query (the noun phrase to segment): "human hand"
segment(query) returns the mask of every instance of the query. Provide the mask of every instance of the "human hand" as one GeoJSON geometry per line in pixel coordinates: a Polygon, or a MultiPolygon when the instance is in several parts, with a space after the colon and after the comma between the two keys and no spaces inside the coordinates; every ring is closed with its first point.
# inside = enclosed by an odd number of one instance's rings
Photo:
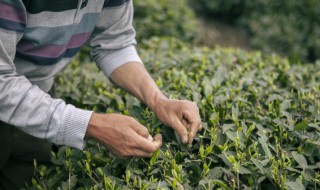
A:
{"type": "Polygon", "coordinates": [[[193,102],[185,100],[179,100],[163,98],[158,100],[156,105],[153,110],[162,123],[174,129],[178,133],[181,138],[183,143],[187,143],[191,144],[197,133],[202,127],[199,112],[198,106],[193,102]]]}
{"type": "Polygon", "coordinates": [[[136,156],[141,157],[151,157],[153,152],[160,148],[162,144],[162,136],[158,133],[153,139],[150,135],[147,128],[142,125],[133,118],[128,116],[117,114],[99,114],[93,113],[91,118],[87,129],[86,136],[95,139],[103,145],[109,150],[117,156],[120,157],[136,156]]]}

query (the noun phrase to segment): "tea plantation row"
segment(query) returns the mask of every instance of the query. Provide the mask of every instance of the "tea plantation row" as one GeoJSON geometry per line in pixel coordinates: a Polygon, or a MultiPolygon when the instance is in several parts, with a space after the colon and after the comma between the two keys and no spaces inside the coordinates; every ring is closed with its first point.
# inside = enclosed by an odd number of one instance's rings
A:
{"type": "Polygon", "coordinates": [[[174,39],[154,38],[141,44],[139,50],[145,65],[158,85],[168,97],[193,100],[198,104],[203,124],[203,130],[199,132],[192,146],[186,146],[180,143],[174,132],[160,123],[152,112],[136,99],[114,86],[96,69],[94,64],[76,59],[57,79],[57,92],[60,97],[79,107],[105,113],[117,112],[133,116],[148,128],[152,134],[163,133],[164,141],[162,148],[149,159],[134,158],[128,159],[118,159],[97,143],[91,140],[87,141],[85,151],[81,151],[62,146],[57,153],[53,153],[52,166],[38,166],[34,179],[27,189],[224,189],[320,189],[320,157],[320,64],[290,65],[287,59],[283,59],[276,55],[264,55],[259,52],[248,53],[240,50],[219,48],[213,49],[193,47],[174,39]]]}
{"type": "Polygon", "coordinates": [[[240,26],[246,28],[250,34],[250,42],[254,47],[267,52],[278,52],[290,57],[290,59],[296,62],[300,60],[313,61],[320,59],[320,41],[319,37],[320,27],[320,21],[319,17],[320,11],[320,1],[316,0],[295,1],[277,0],[231,0],[227,1],[221,0],[201,0],[197,1],[191,0],[189,1],[196,10],[198,10],[198,14],[208,14],[209,18],[214,18],[218,20],[223,20],[235,23],[240,26]]]}

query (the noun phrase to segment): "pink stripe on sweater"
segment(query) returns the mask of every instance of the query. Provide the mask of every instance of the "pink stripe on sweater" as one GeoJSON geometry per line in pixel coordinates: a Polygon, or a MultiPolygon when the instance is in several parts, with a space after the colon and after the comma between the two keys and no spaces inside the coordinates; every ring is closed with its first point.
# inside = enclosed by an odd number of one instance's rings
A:
{"type": "Polygon", "coordinates": [[[0,3],[0,18],[7,20],[16,22],[26,24],[27,19],[26,12],[22,10],[20,10],[8,4],[4,3],[0,3]]]}
{"type": "Polygon", "coordinates": [[[20,41],[17,46],[17,50],[22,53],[25,54],[42,57],[55,58],[59,56],[63,53],[68,49],[75,48],[77,48],[83,45],[91,35],[91,32],[87,33],[84,33],[75,35],[71,37],[68,43],[61,45],[55,45],[53,44],[36,47],[32,43],[24,41],[20,41]]]}

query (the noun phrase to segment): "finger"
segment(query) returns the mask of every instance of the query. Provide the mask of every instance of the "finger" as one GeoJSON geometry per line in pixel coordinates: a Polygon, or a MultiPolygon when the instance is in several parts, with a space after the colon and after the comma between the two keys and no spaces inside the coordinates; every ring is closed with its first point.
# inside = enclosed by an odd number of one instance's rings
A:
{"type": "Polygon", "coordinates": [[[153,154],[152,153],[159,149],[162,145],[162,136],[159,134],[157,134],[153,139],[153,141],[147,140],[149,139],[142,138],[142,137],[138,139],[139,149],[145,152],[153,154]]]}
{"type": "Polygon", "coordinates": [[[170,127],[174,128],[177,133],[178,133],[181,138],[183,143],[186,144],[188,141],[188,132],[186,126],[177,118],[175,122],[172,124],[175,125],[170,127]]]}
{"type": "Polygon", "coordinates": [[[118,158],[125,158],[133,156],[140,157],[151,157],[154,152],[159,149],[162,145],[162,137],[160,134],[156,135],[153,142],[152,142],[145,138],[136,134],[134,137],[135,141],[136,141],[136,145],[131,147],[129,151],[129,152],[126,153],[120,152],[116,150],[114,151],[118,158]]]}
{"type": "Polygon", "coordinates": [[[201,121],[199,113],[199,110],[196,104],[194,104],[193,108],[186,110],[183,112],[183,116],[188,122],[189,135],[188,138],[188,143],[191,144],[196,135],[196,134],[201,128],[201,121]]]}
{"type": "Polygon", "coordinates": [[[191,127],[190,131],[189,132],[188,144],[192,144],[192,142],[194,139],[200,127],[198,126],[200,125],[191,127]]]}
{"type": "Polygon", "coordinates": [[[195,125],[196,126],[198,127],[197,129],[199,129],[199,128],[199,124],[201,127],[201,121],[200,117],[199,110],[196,104],[195,105],[191,110],[191,108],[187,109],[186,108],[183,112],[183,117],[191,126],[192,129],[195,125]]]}
{"type": "Polygon", "coordinates": [[[148,129],[133,118],[131,118],[131,125],[130,125],[133,130],[141,136],[148,139],[150,135],[148,129]]]}
{"type": "MultiPolygon", "coordinates": [[[[136,150],[136,154],[134,155],[141,157],[151,157],[155,151],[157,151],[162,145],[162,138],[161,134],[156,134],[158,135],[155,135],[153,142],[147,141],[148,142],[144,142],[146,146],[140,147],[140,149],[136,150]],[[144,149],[142,149],[147,147],[148,145],[152,146],[147,148],[150,150],[144,149]]],[[[141,137],[142,141],[146,141],[143,137],[142,139],[141,137]]]]}
{"type": "Polygon", "coordinates": [[[154,139],[153,143],[154,141],[156,148],[157,146],[157,149],[161,147],[162,145],[162,135],[160,134],[156,134],[158,135],[155,135],[154,139]]]}
{"type": "Polygon", "coordinates": [[[149,141],[153,141],[153,137],[150,135],[149,134],[148,139],[149,141]]]}
{"type": "Polygon", "coordinates": [[[184,126],[188,129],[189,129],[188,121],[187,120],[183,118],[182,121],[181,121],[184,126]]]}

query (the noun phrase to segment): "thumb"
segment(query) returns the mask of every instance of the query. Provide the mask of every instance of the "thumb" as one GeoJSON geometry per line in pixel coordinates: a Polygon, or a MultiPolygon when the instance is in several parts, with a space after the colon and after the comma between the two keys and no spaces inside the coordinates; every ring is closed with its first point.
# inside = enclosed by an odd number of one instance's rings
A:
{"type": "Polygon", "coordinates": [[[184,143],[184,144],[188,142],[188,133],[186,127],[187,126],[184,126],[182,122],[177,118],[175,123],[174,121],[174,126],[172,126],[173,130],[174,128],[175,130],[181,138],[183,143],[184,143]]]}
{"type": "Polygon", "coordinates": [[[155,135],[154,139],[153,137],[153,142],[156,146],[156,147],[160,148],[162,144],[162,138],[161,134],[156,134],[158,135],[155,135]]]}
{"type": "Polygon", "coordinates": [[[144,152],[149,154],[154,152],[159,149],[162,145],[162,136],[160,134],[156,134],[158,135],[154,135],[156,136],[154,137],[152,142],[147,139],[140,136],[139,135],[137,139],[138,141],[140,150],[144,151],[144,152]]]}

